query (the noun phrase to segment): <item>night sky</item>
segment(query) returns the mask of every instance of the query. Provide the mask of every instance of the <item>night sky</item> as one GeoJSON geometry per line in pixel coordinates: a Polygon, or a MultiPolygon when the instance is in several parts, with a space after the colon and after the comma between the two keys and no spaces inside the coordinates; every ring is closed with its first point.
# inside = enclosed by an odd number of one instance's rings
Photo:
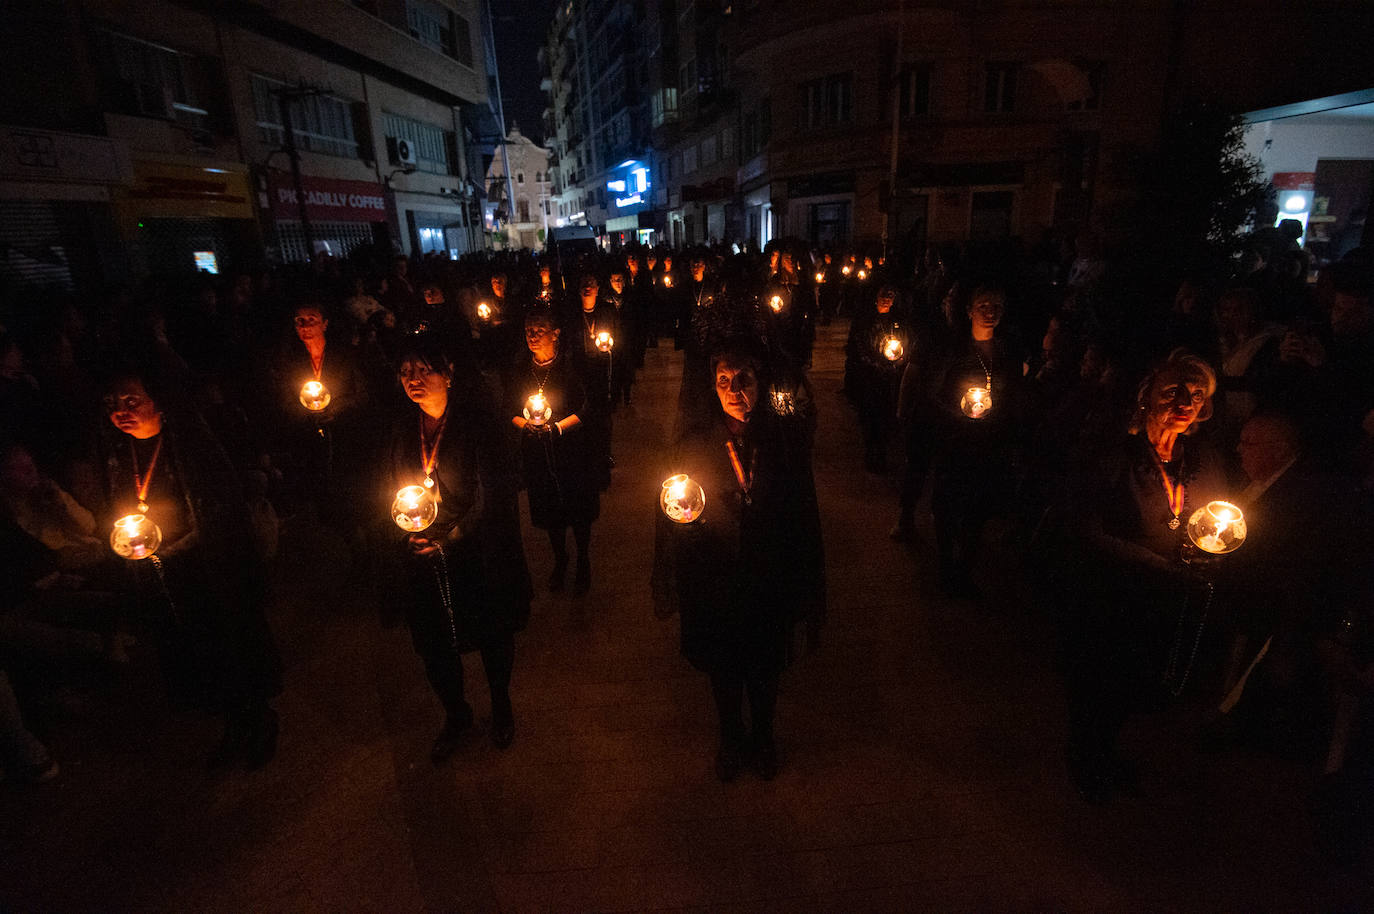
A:
{"type": "Polygon", "coordinates": [[[517,123],[523,133],[541,143],[544,137],[541,116],[545,103],[545,93],[541,92],[537,53],[543,42],[557,0],[491,0],[500,80],[507,124],[517,123]]]}

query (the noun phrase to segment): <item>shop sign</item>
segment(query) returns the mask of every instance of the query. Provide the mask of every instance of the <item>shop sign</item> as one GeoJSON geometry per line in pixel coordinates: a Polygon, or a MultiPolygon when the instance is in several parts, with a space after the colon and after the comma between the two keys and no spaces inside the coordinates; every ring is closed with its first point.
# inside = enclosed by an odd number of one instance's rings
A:
{"type": "MultiPolygon", "coordinates": [[[[307,216],[313,220],[351,222],[378,222],[386,220],[387,206],[382,187],[374,183],[303,176],[301,183],[307,216]]],[[[289,173],[275,171],[269,174],[269,206],[275,219],[293,221],[300,219],[300,208],[294,184],[289,173]]]]}
{"type": "Polygon", "coordinates": [[[120,212],[125,220],[166,219],[253,219],[250,182],[242,166],[232,167],[216,164],[198,166],[138,160],[134,162],[134,179],[130,188],[117,196],[120,212]]]}
{"type": "Polygon", "coordinates": [[[1275,172],[1272,178],[1272,183],[1276,190],[1283,191],[1310,191],[1314,189],[1315,173],[1311,172],[1275,172]]]}
{"type": "Polygon", "coordinates": [[[60,132],[5,126],[0,126],[0,177],[70,182],[120,184],[127,180],[127,161],[122,161],[115,142],[107,138],[60,132]]]}

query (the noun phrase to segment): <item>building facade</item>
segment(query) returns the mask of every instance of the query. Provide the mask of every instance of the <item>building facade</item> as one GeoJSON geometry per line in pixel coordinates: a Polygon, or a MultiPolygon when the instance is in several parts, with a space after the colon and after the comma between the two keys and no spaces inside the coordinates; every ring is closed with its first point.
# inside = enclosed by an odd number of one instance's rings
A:
{"type": "Polygon", "coordinates": [[[45,205],[58,247],[74,250],[85,245],[61,224],[73,220],[68,202],[96,207],[86,216],[110,230],[94,247],[108,261],[107,276],[126,260],[137,273],[248,268],[262,263],[344,255],[359,245],[390,241],[406,253],[441,251],[456,255],[482,246],[481,195],[485,162],[474,176],[467,145],[472,140],[471,112],[489,105],[484,11],[477,0],[314,0],[228,4],[158,0],[67,0],[29,6],[6,38],[5,80],[16,91],[3,105],[9,140],[36,151],[26,161],[41,162],[45,148],[59,167],[19,166],[9,156],[0,163],[0,223],[42,222],[45,205]],[[68,165],[77,149],[100,164],[88,171],[68,165]]]}
{"type": "Polygon", "coordinates": [[[550,104],[545,113],[545,129],[551,151],[554,180],[551,205],[553,226],[589,224],[615,244],[645,239],[652,234],[650,180],[652,173],[650,144],[645,3],[634,0],[573,0],[558,5],[539,59],[550,104]]]}
{"type": "Polygon", "coordinates": [[[488,225],[496,233],[496,246],[505,249],[537,249],[542,247],[549,226],[553,203],[549,151],[521,133],[517,125],[513,125],[506,139],[504,153],[494,156],[487,174],[487,201],[488,225]],[[509,162],[509,182],[505,165],[509,162]]]}

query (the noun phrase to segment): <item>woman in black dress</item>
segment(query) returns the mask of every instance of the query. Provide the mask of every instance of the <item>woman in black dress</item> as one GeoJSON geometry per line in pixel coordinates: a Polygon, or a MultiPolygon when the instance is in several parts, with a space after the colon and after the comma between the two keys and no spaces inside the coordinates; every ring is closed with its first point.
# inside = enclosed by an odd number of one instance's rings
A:
{"type": "Polygon", "coordinates": [[[275,754],[279,720],[269,701],[281,691],[279,659],[264,613],[267,580],[247,506],[230,461],[199,417],[189,410],[175,410],[150,371],[131,370],[115,374],[105,388],[104,408],[112,425],[121,433],[108,449],[106,463],[111,526],[116,519],[144,513],[161,531],[161,546],[126,563],[135,578],[137,592],[154,629],[159,658],[174,704],[203,708],[225,718],[225,734],[210,761],[215,768],[240,762],[253,769],[265,765],[275,754]]]}
{"type": "Polygon", "coordinates": [[[719,347],[709,361],[719,405],[707,422],[687,431],[664,475],[684,473],[701,485],[707,496],[703,515],[688,524],[673,523],[659,513],[651,588],[659,614],[681,613],[681,651],[692,665],[710,676],[721,731],[715,772],[722,781],[731,781],[751,756],[757,774],[771,780],[779,769],[773,722],[781,674],[792,658],[792,636],[798,623],[805,622],[812,645],[825,616],[824,558],[811,460],[811,430],[807,420],[792,411],[777,411],[771,398],[759,399],[770,387],[762,347],[745,339],[719,347]],[[747,693],[753,733],[746,735],[741,705],[747,693]]]}
{"type": "Polygon", "coordinates": [[[454,366],[436,343],[422,337],[413,339],[401,354],[399,375],[405,394],[419,409],[399,422],[392,438],[390,496],[406,486],[423,487],[437,503],[437,514],[428,528],[404,536],[408,559],[407,619],[415,648],[424,663],[427,676],[446,713],[446,722],[434,743],[430,757],[437,763],[446,759],[458,748],[475,719],[464,693],[462,653],[480,650],[491,697],[491,741],[504,750],[513,742],[515,725],[509,690],[515,654],[514,634],[525,627],[532,594],[519,530],[516,481],[502,426],[478,393],[454,386],[454,366]]]}
{"type": "Polygon", "coordinates": [[[879,286],[872,305],[854,318],[847,344],[847,389],[853,389],[865,448],[865,469],[875,473],[886,473],[888,445],[897,422],[897,401],[899,388],[912,343],[904,310],[898,306],[899,292],[894,283],[886,282],[879,286]]]}
{"type": "Polygon", "coordinates": [[[1059,616],[1069,709],[1069,769],[1082,795],[1091,802],[1104,802],[1113,791],[1132,788],[1135,774],[1117,754],[1117,737],[1131,711],[1159,693],[1161,681],[1176,692],[1186,683],[1201,632],[1198,606],[1206,604],[1204,581],[1183,558],[1194,553],[1185,531],[1192,511],[1225,495],[1225,476],[1217,453],[1192,435],[1211,414],[1217,379],[1211,367],[1200,357],[1178,349],[1149,373],[1139,387],[1130,433],[1091,453],[1073,455],[1076,483],[1058,505],[1051,506],[1048,543],[1041,565],[1048,583],[1049,602],[1059,616]]]}
{"type": "Polygon", "coordinates": [[[587,399],[578,367],[560,346],[560,333],[551,310],[538,308],[525,318],[525,331],[529,357],[520,359],[508,384],[508,403],[512,424],[521,431],[521,460],[532,525],[547,531],[555,561],[549,584],[551,591],[562,590],[568,563],[566,532],[571,526],[578,549],[574,594],[580,597],[591,588],[591,571],[589,549],[591,524],[599,515],[600,475],[605,461],[597,443],[589,438],[583,417],[587,410],[587,399]]]}

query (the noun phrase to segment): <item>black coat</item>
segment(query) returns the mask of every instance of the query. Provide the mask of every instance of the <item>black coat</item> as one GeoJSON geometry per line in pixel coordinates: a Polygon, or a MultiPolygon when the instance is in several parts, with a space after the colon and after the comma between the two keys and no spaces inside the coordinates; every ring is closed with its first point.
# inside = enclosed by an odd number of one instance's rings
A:
{"type": "MultiPolygon", "coordinates": [[[[459,649],[473,650],[495,635],[522,630],[528,619],[532,588],[524,554],[518,515],[517,480],[505,433],[497,418],[485,410],[450,400],[449,414],[433,475],[439,504],[437,519],[423,534],[442,543],[459,649]]],[[[405,486],[422,484],[424,473],[420,450],[420,412],[412,409],[412,414],[397,423],[391,439],[391,494],[405,486]]],[[[410,558],[410,598],[443,613],[435,572],[441,560],[438,555],[410,558]]],[[[406,533],[396,528],[397,544],[405,542],[406,533]]]]}
{"type": "Polygon", "coordinates": [[[592,523],[599,515],[600,478],[605,462],[598,462],[597,444],[587,424],[587,399],[580,374],[572,359],[561,352],[546,369],[535,365],[528,354],[518,361],[508,386],[507,406],[509,417],[522,415],[527,398],[541,386],[552,413],[549,426],[574,414],[583,422],[563,433],[523,431],[520,441],[520,460],[532,525],[545,530],[592,523]]]}
{"type": "Polygon", "coordinates": [[[757,410],[742,435],[733,436],[722,414],[684,437],[663,476],[685,472],[707,492],[704,514],[691,524],[674,524],[660,510],[657,517],[654,566],[651,585],[657,607],[681,612],[681,652],[696,669],[777,673],[789,663],[792,627],[803,620],[819,625],[825,617],[825,573],[819,514],[812,471],[809,434],[804,420],[777,415],[765,406],[757,410]],[[734,441],[745,475],[753,474],[747,499],[743,493],[725,443],[734,441]]]}
{"type": "Polygon", "coordinates": [[[148,516],[163,531],[163,541],[154,559],[126,562],[158,633],[161,659],[173,698],[219,711],[233,711],[280,692],[280,661],[264,613],[266,574],[245,499],[229,459],[198,416],[166,414],[161,435],[141,442],[120,434],[109,449],[106,464],[110,509],[107,524],[135,510],[134,453],[138,453],[138,470],[145,474],[158,438],[163,442],[147,492],[148,516]]]}

